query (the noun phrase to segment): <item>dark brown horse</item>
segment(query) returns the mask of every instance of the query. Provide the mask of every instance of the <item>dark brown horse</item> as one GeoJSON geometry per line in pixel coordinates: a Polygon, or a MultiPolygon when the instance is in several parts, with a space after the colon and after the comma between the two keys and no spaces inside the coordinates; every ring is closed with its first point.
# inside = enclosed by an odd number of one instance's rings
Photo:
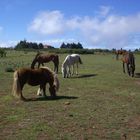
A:
{"type": "Polygon", "coordinates": [[[40,85],[40,87],[37,94],[40,94],[43,89],[43,93],[44,97],[47,97],[45,91],[46,93],[46,84],[49,83],[49,91],[51,96],[54,97],[56,96],[56,91],[58,91],[59,87],[59,81],[55,73],[50,70],[50,69],[46,67],[41,67],[43,68],[36,69],[26,68],[22,68],[15,71],[14,74],[13,91],[13,95],[16,96],[20,97],[21,100],[26,100],[23,96],[22,92],[23,88],[26,83],[32,86],[35,86],[40,85]]]}
{"type": "Polygon", "coordinates": [[[122,57],[123,65],[123,71],[125,74],[125,63],[127,67],[127,71],[128,75],[134,77],[135,65],[135,58],[133,53],[131,52],[125,52],[127,53],[123,54],[123,59],[122,57]]]}
{"type": "Polygon", "coordinates": [[[122,49],[120,50],[116,50],[115,55],[116,53],[116,60],[120,59],[119,58],[119,55],[124,55],[127,51],[122,49]]]}
{"type": "Polygon", "coordinates": [[[51,61],[54,63],[54,70],[57,74],[58,73],[59,61],[59,56],[56,54],[49,54],[37,53],[37,54],[34,59],[31,65],[31,68],[34,69],[36,63],[38,62],[38,67],[39,69],[41,63],[42,65],[43,67],[45,62],[46,63],[47,63],[51,61]]]}

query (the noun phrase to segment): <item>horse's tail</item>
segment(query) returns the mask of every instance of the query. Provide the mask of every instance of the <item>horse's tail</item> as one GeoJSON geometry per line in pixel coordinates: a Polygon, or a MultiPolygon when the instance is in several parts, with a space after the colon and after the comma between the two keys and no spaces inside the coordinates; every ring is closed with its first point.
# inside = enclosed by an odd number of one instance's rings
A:
{"type": "Polygon", "coordinates": [[[19,80],[18,71],[15,71],[13,77],[14,75],[13,80],[14,80],[13,83],[13,93],[12,91],[13,96],[18,97],[20,97],[21,93],[21,88],[19,80]]]}
{"type": "Polygon", "coordinates": [[[57,67],[57,71],[58,73],[59,61],[59,56],[57,55],[56,54],[54,62],[56,67],[57,67]]]}
{"type": "Polygon", "coordinates": [[[79,63],[82,64],[84,63],[82,61],[79,55],[79,63]]]}
{"type": "Polygon", "coordinates": [[[59,57],[60,56],[56,55],[56,61],[59,66],[59,57]]]}
{"type": "Polygon", "coordinates": [[[59,82],[58,78],[56,74],[54,74],[54,84],[56,88],[56,91],[60,90],[59,89],[59,82]]]}

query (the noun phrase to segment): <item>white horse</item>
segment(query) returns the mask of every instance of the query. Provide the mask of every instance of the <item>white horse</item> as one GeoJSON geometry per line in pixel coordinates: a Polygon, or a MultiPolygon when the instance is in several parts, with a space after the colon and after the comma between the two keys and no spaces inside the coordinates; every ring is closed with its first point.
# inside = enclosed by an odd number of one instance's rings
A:
{"type": "Polygon", "coordinates": [[[71,67],[72,65],[73,71],[72,75],[73,73],[74,75],[74,64],[76,64],[77,69],[76,70],[76,74],[78,74],[78,63],[82,64],[82,62],[79,54],[73,54],[66,56],[66,57],[62,65],[62,74],[65,79],[66,77],[68,77],[66,78],[71,77],[71,67]]]}

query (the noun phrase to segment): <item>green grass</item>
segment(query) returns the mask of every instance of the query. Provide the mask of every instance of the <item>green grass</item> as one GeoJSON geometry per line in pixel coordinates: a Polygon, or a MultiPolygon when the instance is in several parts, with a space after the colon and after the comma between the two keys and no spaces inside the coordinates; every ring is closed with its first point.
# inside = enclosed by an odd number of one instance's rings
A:
{"type": "MultiPolygon", "coordinates": [[[[15,68],[24,67],[30,67],[32,60],[35,56],[35,52],[29,52],[27,53],[12,51],[7,53],[7,58],[0,58],[0,96],[1,94],[0,103],[0,135],[3,140],[10,139],[19,140],[17,139],[30,140],[41,139],[56,140],[116,140],[125,139],[125,134],[128,139],[140,140],[140,105],[139,107],[140,99],[140,78],[132,78],[122,72],[122,65],[121,61],[116,61],[114,56],[110,54],[108,55],[81,55],[83,65],[79,65],[79,76],[75,76],[71,78],[67,79],[62,78],[61,71],[61,68],[58,75],[60,82],[60,89],[58,93],[58,99],[54,100],[45,100],[24,102],[15,98],[11,95],[13,78],[13,73],[5,72],[5,68],[10,66],[15,68]]],[[[38,87],[33,87],[26,85],[23,90],[23,94],[27,98],[37,98],[36,92],[38,87]]],[[[136,55],[136,73],[140,73],[140,55],[136,55]]],[[[66,54],[60,54],[60,68],[66,54]]],[[[44,65],[51,67],[53,70],[53,63],[47,63],[44,65]]],[[[49,97],[49,92],[47,87],[47,94],[49,97]]]]}

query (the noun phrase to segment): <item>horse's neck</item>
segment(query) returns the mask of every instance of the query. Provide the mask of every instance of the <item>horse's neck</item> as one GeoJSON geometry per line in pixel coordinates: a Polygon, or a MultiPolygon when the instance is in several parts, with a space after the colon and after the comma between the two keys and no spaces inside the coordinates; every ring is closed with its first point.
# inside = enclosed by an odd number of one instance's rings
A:
{"type": "Polygon", "coordinates": [[[35,65],[37,61],[36,62],[36,58],[35,58],[32,63],[31,66],[31,68],[34,68],[35,65]]]}

